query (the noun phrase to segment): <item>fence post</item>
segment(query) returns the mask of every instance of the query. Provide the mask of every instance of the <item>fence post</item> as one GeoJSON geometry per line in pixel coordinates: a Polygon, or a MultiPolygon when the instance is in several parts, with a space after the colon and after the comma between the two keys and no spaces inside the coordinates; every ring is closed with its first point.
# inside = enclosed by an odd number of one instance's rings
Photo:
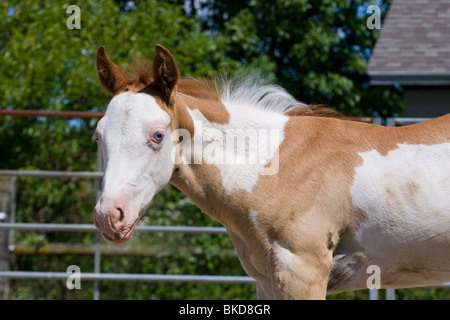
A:
{"type": "MultiPolygon", "coordinates": [[[[16,177],[0,177],[0,223],[7,222],[14,222],[15,218],[15,187],[16,177]]],[[[9,247],[12,240],[12,230],[0,231],[0,271],[9,271],[10,265],[10,256],[9,247]]],[[[9,296],[9,280],[6,278],[0,278],[0,299],[7,300],[9,296]]]]}
{"type": "Polygon", "coordinates": [[[368,289],[369,291],[369,300],[378,300],[379,296],[379,294],[378,289],[374,288],[372,289],[368,289]]]}
{"type": "Polygon", "coordinates": [[[395,127],[396,125],[396,119],[394,118],[387,118],[386,121],[386,126],[395,127]]]}
{"type": "Polygon", "coordinates": [[[380,117],[374,117],[372,121],[372,124],[382,125],[383,123],[383,119],[380,117]]]}
{"type": "Polygon", "coordinates": [[[395,289],[386,289],[385,298],[387,300],[395,300],[395,289]]]}

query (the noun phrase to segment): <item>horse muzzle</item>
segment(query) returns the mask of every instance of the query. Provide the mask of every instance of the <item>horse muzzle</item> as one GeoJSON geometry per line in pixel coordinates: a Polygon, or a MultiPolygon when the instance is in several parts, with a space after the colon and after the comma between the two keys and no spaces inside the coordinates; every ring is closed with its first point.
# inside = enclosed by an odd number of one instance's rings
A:
{"type": "Polygon", "coordinates": [[[95,225],[102,234],[105,239],[116,244],[121,244],[127,242],[133,233],[139,218],[138,210],[127,209],[124,205],[119,202],[113,200],[102,196],[99,200],[94,210],[95,214],[95,225]]]}

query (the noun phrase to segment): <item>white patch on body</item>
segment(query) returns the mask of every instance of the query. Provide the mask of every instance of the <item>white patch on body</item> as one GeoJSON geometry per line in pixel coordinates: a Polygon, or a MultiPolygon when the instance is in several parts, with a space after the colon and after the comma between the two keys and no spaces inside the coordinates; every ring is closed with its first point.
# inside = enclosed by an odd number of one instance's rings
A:
{"type": "Polygon", "coordinates": [[[350,191],[354,205],[364,213],[364,218],[356,232],[353,245],[360,248],[370,264],[380,265],[381,269],[381,281],[391,287],[400,286],[418,286],[450,281],[450,257],[448,253],[450,248],[450,143],[431,145],[411,145],[404,142],[384,156],[375,150],[360,153],[364,163],[356,169],[353,186],[350,191]]]}
{"type": "Polygon", "coordinates": [[[281,263],[284,267],[288,267],[294,258],[294,254],[291,251],[286,244],[280,241],[272,239],[268,239],[268,242],[271,243],[271,248],[273,256],[273,257],[276,261],[281,263]]]}
{"type": "Polygon", "coordinates": [[[254,209],[250,209],[249,214],[250,219],[255,227],[258,227],[258,223],[257,218],[258,212],[255,210],[254,209]]]}
{"type": "MultiPolygon", "coordinates": [[[[278,169],[278,159],[277,155],[278,149],[284,138],[284,128],[289,118],[277,112],[240,105],[228,104],[226,108],[230,114],[230,120],[228,124],[220,124],[208,121],[198,109],[188,110],[196,126],[194,137],[194,145],[193,150],[195,159],[202,159],[207,163],[212,164],[220,170],[222,179],[222,184],[228,195],[241,190],[251,192],[261,174],[275,174],[278,169]],[[270,165],[266,166],[270,161],[270,165]]],[[[183,158],[187,161],[192,158],[189,149],[189,154],[183,153],[183,158]]]]}

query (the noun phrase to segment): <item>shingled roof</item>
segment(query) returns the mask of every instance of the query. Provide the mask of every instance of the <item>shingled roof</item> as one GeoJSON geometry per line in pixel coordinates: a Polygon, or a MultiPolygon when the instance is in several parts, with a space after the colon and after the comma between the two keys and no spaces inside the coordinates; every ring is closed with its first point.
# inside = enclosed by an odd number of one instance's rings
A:
{"type": "Polygon", "coordinates": [[[387,14],[368,66],[367,72],[371,79],[372,84],[390,84],[397,83],[401,85],[450,85],[450,0],[393,0],[387,14]]]}

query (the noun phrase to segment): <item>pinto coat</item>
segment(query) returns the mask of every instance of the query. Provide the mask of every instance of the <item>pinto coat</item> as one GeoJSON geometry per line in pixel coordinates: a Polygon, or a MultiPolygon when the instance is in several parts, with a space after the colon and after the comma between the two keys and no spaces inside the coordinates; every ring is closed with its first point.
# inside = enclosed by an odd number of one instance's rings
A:
{"type": "Polygon", "coordinates": [[[381,286],[387,288],[426,286],[450,281],[450,115],[407,127],[393,128],[348,121],[329,109],[304,105],[296,100],[280,87],[264,83],[250,76],[239,81],[223,81],[217,87],[195,79],[180,79],[178,66],[172,54],[162,46],[157,45],[153,64],[141,64],[131,78],[109,59],[103,47],[98,50],[97,63],[100,82],[113,96],[104,118],[100,121],[95,134],[105,153],[105,175],[102,194],[95,208],[97,226],[107,240],[120,243],[128,240],[139,218],[155,194],[169,182],[180,189],[202,209],[226,227],[245,271],[256,280],[258,297],[272,299],[324,299],[326,294],[367,288],[371,270],[379,270],[381,286]]]}

